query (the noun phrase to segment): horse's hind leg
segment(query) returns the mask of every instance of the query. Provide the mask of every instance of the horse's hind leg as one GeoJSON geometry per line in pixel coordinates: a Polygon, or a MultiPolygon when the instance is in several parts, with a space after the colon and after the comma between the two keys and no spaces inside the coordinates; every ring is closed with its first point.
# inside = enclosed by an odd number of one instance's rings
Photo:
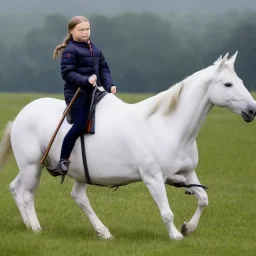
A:
{"type": "MultiPolygon", "coordinates": [[[[203,188],[199,187],[193,187],[189,188],[190,193],[191,192],[197,197],[198,201],[198,205],[197,209],[195,213],[188,223],[184,222],[184,223],[182,226],[181,231],[184,236],[193,233],[196,229],[198,225],[199,221],[200,218],[204,208],[208,205],[208,198],[207,194],[203,188]]],[[[186,183],[189,184],[200,184],[200,183],[196,174],[195,171],[188,177],[188,178],[186,183]]]]}
{"type": "Polygon", "coordinates": [[[28,164],[24,165],[19,164],[20,171],[18,175],[10,185],[10,189],[21,214],[24,223],[34,231],[40,231],[41,229],[35,210],[34,205],[34,195],[40,181],[42,167],[37,163],[32,164],[28,164]]]}
{"type": "Polygon", "coordinates": [[[86,195],[86,184],[78,181],[75,181],[71,194],[72,197],[80,208],[82,209],[89,219],[91,223],[96,231],[99,237],[105,239],[110,239],[113,237],[112,236],[108,229],[100,220],[95,213],[91,206],[88,198],[86,195]]]}
{"type": "Polygon", "coordinates": [[[20,175],[18,174],[14,180],[10,183],[9,188],[12,194],[14,200],[19,210],[23,221],[28,228],[31,227],[29,219],[25,208],[25,204],[23,198],[22,182],[21,179],[20,175]]]}
{"type": "Polygon", "coordinates": [[[25,207],[31,226],[32,230],[36,232],[41,230],[41,226],[40,225],[35,211],[34,204],[34,196],[40,182],[41,173],[42,167],[37,163],[33,163],[35,164],[29,164],[23,167],[25,169],[21,170],[20,169],[23,187],[23,197],[25,205],[25,207]]]}
{"type": "Polygon", "coordinates": [[[43,154],[42,148],[36,136],[33,132],[33,126],[26,126],[26,121],[23,121],[17,117],[12,126],[11,141],[12,146],[14,155],[19,169],[19,173],[17,178],[13,182],[10,186],[12,192],[15,199],[15,201],[19,200],[17,205],[22,213],[22,216],[25,220],[26,224],[30,224],[31,229],[34,231],[40,231],[41,229],[35,210],[34,205],[34,195],[38,186],[40,181],[41,173],[43,167],[40,163],[40,159],[43,154]],[[17,191],[19,195],[14,195],[17,191]],[[24,213],[25,208],[26,216],[24,213]]]}

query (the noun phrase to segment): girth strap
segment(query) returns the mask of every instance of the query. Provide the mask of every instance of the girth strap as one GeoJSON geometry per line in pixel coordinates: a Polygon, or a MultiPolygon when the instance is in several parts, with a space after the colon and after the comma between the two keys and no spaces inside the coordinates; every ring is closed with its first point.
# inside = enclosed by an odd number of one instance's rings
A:
{"type": "MultiPolygon", "coordinates": [[[[97,104],[107,93],[106,91],[100,92],[102,91],[97,90],[96,86],[93,91],[92,96],[89,113],[87,122],[95,115],[95,109],[97,104]]],[[[82,157],[84,169],[85,177],[88,184],[92,184],[89,172],[87,161],[85,147],[85,142],[83,133],[80,137],[81,139],[81,143],[82,157]]],[[[85,125],[87,126],[89,124],[85,125]]]]}
{"type": "Polygon", "coordinates": [[[89,173],[87,161],[85,149],[84,136],[82,135],[79,137],[81,138],[81,142],[82,156],[83,163],[85,176],[86,180],[88,184],[92,184],[91,179],[89,173]]]}

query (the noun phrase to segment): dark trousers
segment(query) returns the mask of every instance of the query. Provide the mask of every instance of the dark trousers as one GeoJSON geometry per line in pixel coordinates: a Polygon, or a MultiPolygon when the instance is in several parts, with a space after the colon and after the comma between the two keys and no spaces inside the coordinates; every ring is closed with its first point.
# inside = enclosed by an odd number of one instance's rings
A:
{"type": "Polygon", "coordinates": [[[73,122],[74,122],[71,128],[68,132],[64,138],[61,151],[60,159],[69,159],[70,156],[76,141],[80,135],[82,135],[85,131],[87,121],[89,113],[90,102],[88,100],[88,103],[84,104],[74,104],[71,109],[71,113],[73,122]]]}

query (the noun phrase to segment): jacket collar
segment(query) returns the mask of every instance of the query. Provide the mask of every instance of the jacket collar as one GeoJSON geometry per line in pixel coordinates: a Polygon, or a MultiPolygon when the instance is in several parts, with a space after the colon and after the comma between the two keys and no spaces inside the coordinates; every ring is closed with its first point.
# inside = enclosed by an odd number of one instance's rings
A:
{"type": "MultiPolygon", "coordinates": [[[[84,47],[88,48],[89,46],[88,42],[78,42],[76,41],[72,38],[69,42],[70,43],[84,47]]],[[[90,40],[91,45],[93,45],[93,42],[90,40]]]]}

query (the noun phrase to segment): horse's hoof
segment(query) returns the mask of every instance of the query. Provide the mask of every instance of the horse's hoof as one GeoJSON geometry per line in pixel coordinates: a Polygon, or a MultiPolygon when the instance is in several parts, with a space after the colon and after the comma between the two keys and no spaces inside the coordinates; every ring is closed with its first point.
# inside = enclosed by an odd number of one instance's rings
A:
{"type": "Polygon", "coordinates": [[[42,228],[40,226],[38,227],[31,227],[34,233],[39,234],[42,232],[42,228]]]}
{"type": "Polygon", "coordinates": [[[182,234],[178,233],[176,234],[171,236],[172,241],[173,240],[180,241],[184,238],[182,234]]]}
{"type": "Polygon", "coordinates": [[[109,240],[114,239],[114,238],[108,230],[106,231],[97,232],[97,235],[102,239],[104,239],[109,240]]]}
{"type": "Polygon", "coordinates": [[[196,227],[194,225],[184,222],[184,223],[181,228],[181,232],[183,236],[187,236],[195,231],[196,227]]]}
{"type": "Polygon", "coordinates": [[[98,234],[98,235],[101,239],[110,240],[114,239],[114,238],[110,233],[108,234],[98,234]]]}

